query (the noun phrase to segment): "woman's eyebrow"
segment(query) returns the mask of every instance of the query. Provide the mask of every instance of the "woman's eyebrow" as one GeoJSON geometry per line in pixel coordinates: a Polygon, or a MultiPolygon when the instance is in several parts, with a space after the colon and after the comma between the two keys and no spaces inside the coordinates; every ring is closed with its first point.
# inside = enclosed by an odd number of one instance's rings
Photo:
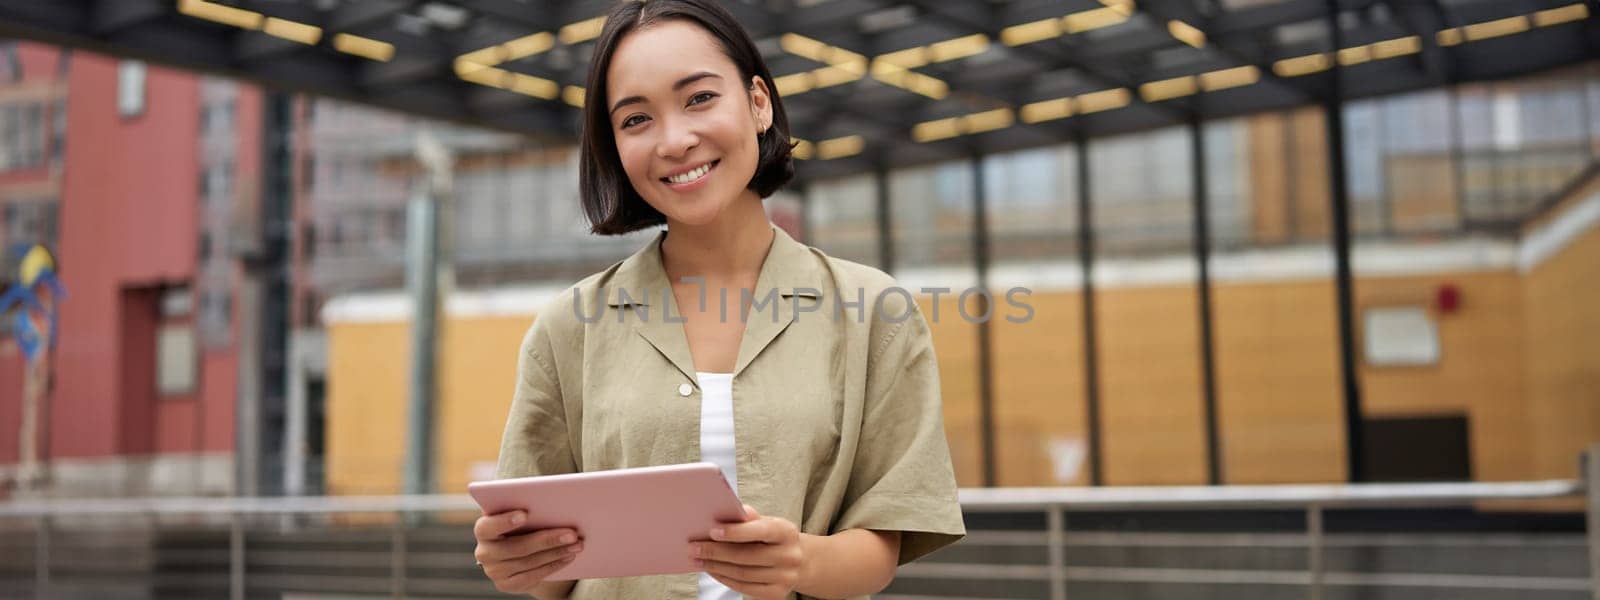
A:
{"type": "MultiPolygon", "coordinates": [[[[722,78],[718,74],[707,71],[700,71],[681,78],[673,84],[672,89],[677,91],[698,81],[709,78],[722,78]]],[[[644,96],[635,95],[620,99],[612,106],[609,112],[613,113],[624,106],[644,102],[644,96]]]]}

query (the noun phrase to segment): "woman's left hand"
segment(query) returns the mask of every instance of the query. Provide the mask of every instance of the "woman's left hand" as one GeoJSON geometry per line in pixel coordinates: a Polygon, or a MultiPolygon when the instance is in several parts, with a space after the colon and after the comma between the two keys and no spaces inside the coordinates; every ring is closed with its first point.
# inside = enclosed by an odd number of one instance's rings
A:
{"type": "Polygon", "coordinates": [[[806,561],[799,530],[794,523],[780,517],[763,517],[752,507],[745,505],[746,522],[725,525],[711,532],[712,541],[692,543],[690,551],[699,567],[724,585],[744,595],[763,600],[769,599],[780,600],[788,596],[800,583],[806,561]]]}

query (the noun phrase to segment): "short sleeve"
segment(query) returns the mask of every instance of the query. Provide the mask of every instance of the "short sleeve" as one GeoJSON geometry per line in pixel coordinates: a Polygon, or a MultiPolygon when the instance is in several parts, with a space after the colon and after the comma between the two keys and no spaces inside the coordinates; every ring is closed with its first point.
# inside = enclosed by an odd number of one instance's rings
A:
{"type": "Polygon", "coordinates": [[[497,467],[497,478],[509,478],[577,472],[562,394],[550,354],[549,328],[542,323],[543,318],[537,318],[523,338],[517,365],[517,380],[503,437],[497,467]]]}
{"type": "Polygon", "coordinates": [[[961,539],[966,534],[944,427],[937,365],[930,332],[922,316],[913,303],[906,319],[893,325],[870,361],[860,440],[836,531],[857,528],[902,532],[899,564],[905,564],[961,539]]]}

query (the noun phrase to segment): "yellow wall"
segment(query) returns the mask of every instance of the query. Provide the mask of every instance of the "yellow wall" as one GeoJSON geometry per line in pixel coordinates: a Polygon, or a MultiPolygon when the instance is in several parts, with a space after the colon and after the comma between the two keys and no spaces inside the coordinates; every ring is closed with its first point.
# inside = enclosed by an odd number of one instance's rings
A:
{"type": "Polygon", "coordinates": [[[1332,280],[1215,285],[1213,303],[1218,417],[1224,482],[1237,484],[1333,482],[1346,480],[1345,449],[1334,288],[1332,280]]]}
{"type": "MultiPolygon", "coordinates": [[[[329,493],[342,495],[399,493],[401,487],[408,399],[409,327],[403,322],[328,325],[329,367],[327,394],[327,482],[329,493]]],[[[436,443],[435,477],[440,492],[463,493],[475,463],[495,461],[514,385],[516,356],[521,339],[531,319],[523,316],[474,319],[452,319],[446,323],[439,356],[439,387],[443,391],[436,409],[436,443]]]]}
{"type": "Polygon", "coordinates": [[[1193,285],[1178,287],[1124,288],[1097,291],[1096,310],[1103,452],[1104,483],[1112,485],[1164,484],[1203,484],[1206,480],[1206,467],[1197,300],[1193,285]]]}
{"type": "Polygon", "coordinates": [[[449,491],[464,491],[474,463],[495,461],[516,381],[516,359],[522,339],[532,321],[530,317],[495,317],[474,320],[460,319],[452,320],[447,327],[444,347],[450,351],[442,356],[440,387],[446,391],[438,413],[437,478],[439,489],[449,491]]]}
{"type": "MultiPolygon", "coordinates": [[[[1437,286],[1451,283],[1462,291],[1459,311],[1434,315],[1442,351],[1440,364],[1425,368],[1359,367],[1368,416],[1467,415],[1475,479],[1502,480],[1574,476],[1576,455],[1600,437],[1600,232],[1591,231],[1526,275],[1512,271],[1357,278],[1356,309],[1400,305],[1432,307],[1437,286]]],[[[1338,482],[1346,479],[1333,283],[1326,279],[1215,285],[1214,300],[1218,415],[1224,480],[1229,483],[1338,482]]],[[[1203,483],[1206,471],[1195,288],[1186,286],[1104,289],[1097,296],[1105,482],[1118,485],[1203,483]]],[[[1000,485],[1059,485],[1050,447],[1086,437],[1080,295],[1074,291],[1036,292],[1025,299],[1035,308],[1032,322],[1013,325],[1002,318],[1015,310],[1002,303],[993,322],[997,479],[1000,485]]],[[[329,324],[327,475],[330,494],[390,493],[398,490],[405,428],[407,329],[403,323],[334,323],[329,324]]],[[[513,385],[517,346],[531,316],[450,320],[442,346],[437,471],[441,491],[461,492],[475,463],[494,461],[513,385]]],[[[959,481],[964,487],[982,485],[976,326],[959,319],[955,298],[943,298],[932,330],[940,365],[948,435],[959,481]]],[[[1086,469],[1065,483],[1085,483],[1086,469]]]]}
{"type": "MultiPolygon", "coordinates": [[[[1057,479],[1051,445],[1063,446],[1075,444],[1086,450],[1087,437],[1082,331],[1082,302],[1076,294],[1040,293],[1015,298],[1035,308],[1031,321],[1013,324],[1002,317],[992,321],[993,361],[997,467],[996,482],[1002,486],[1038,486],[1087,483],[1089,477],[1086,457],[1076,464],[1076,476],[1066,480],[1057,479]]],[[[1004,304],[1002,315],[1025,317],[1019,310],[1004,304]]],[[[1070,471],[1073,463],[1065,463],[1064,470],[1070,471]]]]}
{"type": "Polygon", "coordinates": [[[1308,107],[1288,112],[1264,114],[1248,118],[1249,178],[1253,240],[1268,244],[1292,239],[1325,239],[1329,231],[1329,184],[1326,154],[1325,120],[1321,108],[1308,107]]]}
{"type": "Polygon", "coordinates": [[[332,323],[327,327],[328,355],[325,406],[325,476],[329,495],[387,494],[400,492],[408,394],[407,366],[408,328],[404,323],[374,323],[346,324],[332,323]]]}
{"type": "Polygon", "coordinates": [[[1527,375],[1524,389],[1530,436],[1527,477],[1541,478],[1570,478],[1576,476],[1576,455],[1590,444],[1600,442],[1600,228],[1594,228],[1555,256],[1535,268],[1526,278],[1523,300],[1527,308],[1525,321],[1528,339],[1524,370],[1527,375]]]}
{"type": "MultiPolygon", "coordinates": [[[[939,368],[946,423],[946,430],[958,483],[963,486],[983,486],[982,455],[980,432],[980,406],[977,349],[977,327],[960,316],[957,295],[940,295],[937,319],[933,315],[933,304],[927,296],[918,299],[919,308],[929,322],[939,368]]],[[[968,314],[980,314],[974,304],[967,307],[968,314]]],[[[969,301],[976,302],[976,297],[969,297],[969,301]]]]}
{"type": "Polygon", "coordinates": [[[1363,364],[1360,370],[1365,415],[1380,417],[1443,415],[1467,415],[1475,479],[1502,480],[1526,477],[1524,433],[1527,426],[1519,420],[1527,413],[1521,391],[1523,342],[1521,279],[1514,271],[1411,277],[1366,278],[1359,281],[1355,289],[1357,306],[1362,309],[1389,306],[1427,306],[1437,327],[1441,354],[1440,364],[1424,367],[1374,367],[1363,364]],[[1455,313],[1441,314],[1434,306],[1438,287],[1449,284],[1460,289],[1461,306],[1455,313]]]}

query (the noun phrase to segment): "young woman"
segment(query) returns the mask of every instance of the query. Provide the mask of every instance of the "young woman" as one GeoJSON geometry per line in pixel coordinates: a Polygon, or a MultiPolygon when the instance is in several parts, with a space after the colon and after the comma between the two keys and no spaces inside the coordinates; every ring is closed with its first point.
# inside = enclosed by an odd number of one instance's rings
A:
{"type": "Polygon", "coordinates": [[[942,422],[936,363],[928,327],[913,301],[880,271],[831,257],[797,242],[767,221],[761,201],[793,177],[787,119],[768,70],[747,34],[716,0],[623,1],[609,15],[593,56],[584,113],[580,172],[582,201],[595,233],[617,235],[664,223],[667,228],[631,257],[582,281],[541,310],[520,347],[517,384],[502,443],[498,476],[515,477],[705,461],[717,462],[746,505],[749,521],[709,532],[713,541],[685,545],[684,552],[702,561],[700,574],[547,582],[543,579],[582,551],[582,542],[570,528],[506,537],[526,516],[519,512],[482,516],[475,525],[476,557],[499,590],[546,598],[722,598],[853,597],[879,592],[891,581],[896,567],[959,539],[965,533],[942,422]]]}

